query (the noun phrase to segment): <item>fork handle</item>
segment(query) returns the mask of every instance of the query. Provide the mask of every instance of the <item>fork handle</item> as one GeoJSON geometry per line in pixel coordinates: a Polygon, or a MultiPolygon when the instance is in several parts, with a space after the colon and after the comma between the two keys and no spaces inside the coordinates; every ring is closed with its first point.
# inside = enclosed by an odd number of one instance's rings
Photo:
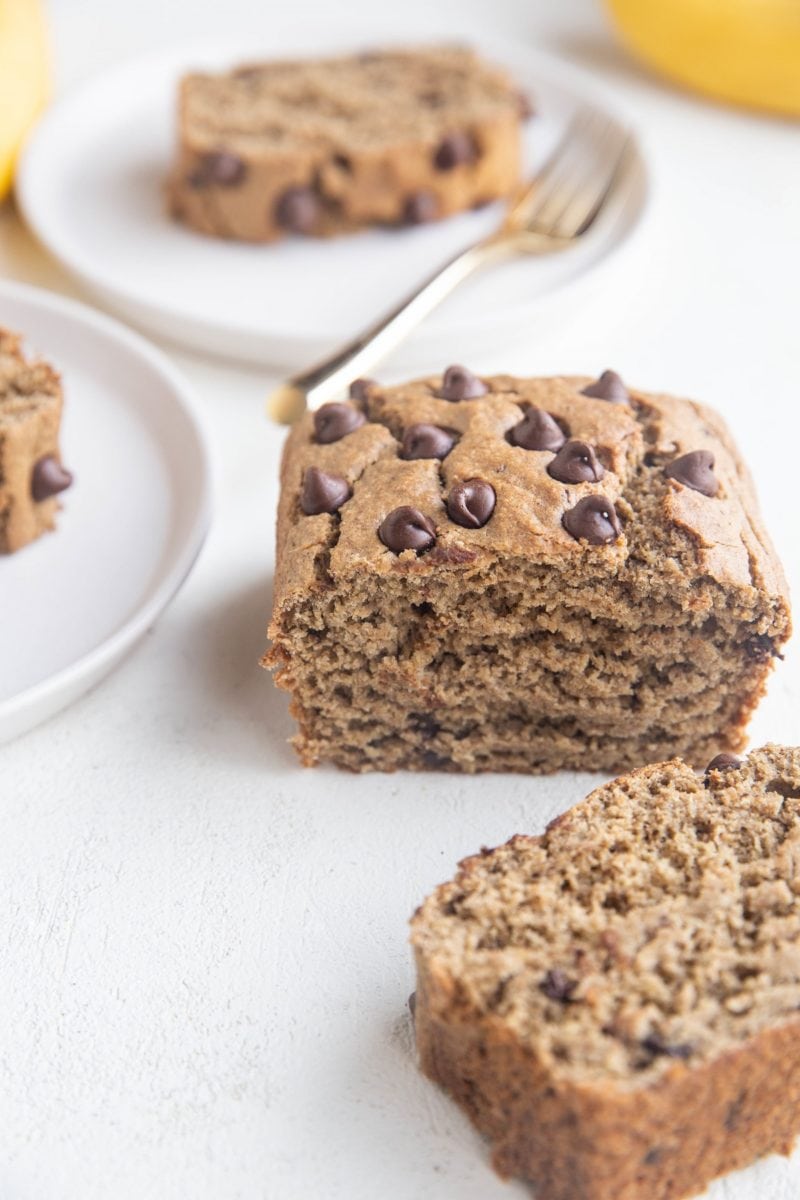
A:
{"type": "Polygon", "coordinates": [[[330,357],[312,368],[291,378],[269,397],[268,414],[279,422],[288,424],[297,419],[305,408],[312,410],[341,394],[353,379],[361,376],[399,345],[402,340],[462,282],[482,266],[514,254],[507,240],[490,237],[455,255],[394,309],[330,357]]]}

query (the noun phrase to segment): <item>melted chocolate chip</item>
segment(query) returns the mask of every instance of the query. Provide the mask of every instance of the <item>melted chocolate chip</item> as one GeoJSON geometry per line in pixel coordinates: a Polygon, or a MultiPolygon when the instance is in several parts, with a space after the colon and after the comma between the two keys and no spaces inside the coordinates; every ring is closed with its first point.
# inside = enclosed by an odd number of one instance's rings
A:
{"type": "Polygon", "coordinates": [[[339,475],[326,472],[312,466],[305,470],[300,495],[300,506],[305,515],[331,514],[337,511],[352,496],[352,491],[346,479],[339,475]]]}
{"type": "Polygon", "coordinates": [[[478,156],[478,151],[473,137],[468,133],[461,131],[456,131],[445,136],[439,145],[434,155],[434,166],[441,171],[449,171],[458,166],[474,162],[478,156]]]}
{"type": "Polygon", "coordinates": [[[401,450],[401,457],[406,460],[425,459],[436,459],[443,460],[449,453],[455,443],[457,435],[451,430],[430,424],[418,423],[409,426],[404,435],[401,450]]]}
{"type": "Polygon", "coordinates": [[[472,478],[452,488],[447,498],[446,505],[450,519],[461,526],[469,528],[482,528],[492,516],[496,502],[496,493],[490,483],[478,478],[472,478]]]}
{"type": "Polygon", "coordinates": [[[359,378],[352,381],[349,386],[348,393],[350,398],[362,404],[367,400],[370,389],[377,386],[376,381],[370,378],[359,378]]]}
{"type": "Polygon", "coordinates": [[[577,986],[577,981],[570,979],[564,971],[559,968],[553,968],[546,973],[539,989],[551,1000],[564,1003],[569,1002],[577,986]]]}
{"type": "Polygon", "coordinates": [[[425,224],[437,218],[439,206],[436,196],[429,192],[419,191],[408,196],[405,203],[403,213],[404,224],[413,225],[425,224]]]}
{"type": "Polygon", "coordinates": [[[615,372],[611,370],[605,370],[595,382],[582,389],[582,394],[615,403],[625,403],[630,401],[630,395],[621,377],[615,372]]]}
{"type": "Polygon", "coordinates": [[[286,189],[279,197],[275,206],[275,219],[282,228],[295,233],[309,233],[315,225],[320,209],[319,198],[310,187],[296,186],[286,189]]]}
{"type": "Polygon", "coordinates": [[[708,497],[714,497],[718,492],[719,484],[714,474],[714,455],[708,450],[696,450],[688,453],[676,459],[665,467],[664,472],[666,476],[708,497]]]}
{"type": "Polygon", "coordinates": [[[436,530],[432,520],[415,507],[405,505],[392,510],[384,519],[379,528],[379,537],[386,547],[397,554],[410,549],[419,553],[433,546],[436,540],[436,530]]]}
{"type": "Polygon", "coordinates": [[[564,513],[562,522],[568,533],[577,540],[585,540],[594,545],[611,544],[621,535],[621,526],[614,505],[603,495],[591,495],[581,499],[575,506],[564,513]]]}
{"type": "Polygon", "coordinates": [[[32,474],[31,483],[31,493],[34,501],[38,503],[48,499],[69,488],[73,481],[73,474],[65,469],[54,456],[44,456],[35,463],[32,474]]]}
{"type": "Polygon", "coordinates": [[[365,416],[351,405],[346,403],[334,402],[323,405],[313,413],[314,433],[316,443],[327,444],[335,442],[351,433],[365,423],[365,416]]]}
{"type": "Polygon", "coordinates": [[[235,187],[244,181],[247,173],[246,165],[243,160],[233,153],[226,151],[216,151],[203,156],[198,166],[190,178],[189,183],[196,188],[200,188],[211,185],[215,185],[223,187],[235,187]]]}
{"type": "Polygon", "coordinates": [[[689,1059],[694,1052],[694,1047],[689,1043],[673,1044],[668,1043],[659,1033],[654,1033],[642,1040],[641,1045],[644,1050],[655,1057],[662,1056],[683,1060],[689,1059]]]}
{"type": "Polygon", "coordinates": [[[540,450],[557,451],[565,444],[566,436],[551,414],[538,408],[530,408],[526,412],[522,420],[508,431],[507,439],[511,444],[527,450],[540,450]]]}
{"type": "Polygon", "coordinates": [[[571,440],[565,443],[547,467],[548,475],[562,483],[575,484],[582,482],[599,482],[605,476],[605,470],[597,458],[593,448],[587,443],[576,440],[571,440]]]}
{"type": "Polygon", "coordinates": [[[407,1002],[409,1010],[412,1020],[416,1019],[415,1018],[416,1010],[416,993],[414,990],[409,996],[407,1002]]]}
{"type": "Polygon", "coordinates": [[[437,394],[440,398],[455,402],[479,397],[487,393],[489,388],[468,369],[461,365],[452,365],[445,370],[441,387],[437,394]]]}
{"type": "Polygon", "coordinates": [[[728,753],[722,753],[715,756],[709,763],[705,769],[706,776],[712,771],[725,771],[738,768],[742,765],[741,761],[738,757],[728,753]]]}

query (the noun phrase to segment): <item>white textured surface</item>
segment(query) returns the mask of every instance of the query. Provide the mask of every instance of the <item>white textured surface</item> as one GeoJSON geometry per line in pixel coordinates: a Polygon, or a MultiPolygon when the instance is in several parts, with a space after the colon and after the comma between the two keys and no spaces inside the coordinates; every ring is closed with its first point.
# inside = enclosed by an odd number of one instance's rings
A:
{"type": "MultiPolygon", "coordinates": [[[[188,586],[154,631],[115,675],[73,709],[0,753],[0,1190],[2,1200],[447,1200],[491,1200],[526,1194],[493,1178],[484,1148],[446,1099],[416,1075],[404,1002],[413,982],[405,943],[407,916],[425,891],[450,873],[457,857],[522,829],[537,831],[548,817],[583,795],[590,780],[576,775],[551,779],[354,778],[298,770],[285,747],[286,706],[256,666],[268,607],[278,435],[261,420],[264,377],[176,355],[198,387],[217,455],[218,508],[214,529],[188,586]]],[[[797,447],[796,279],[800,278],[800,158],[795,127],[702,106],[653,84],[618,56],[589,0],[470,2],[439,4],[437,21],[461,31],[484,10],[499,33],[515,31],[598,70],[634,108],[649,138],[657,176],[657,207],[637,279],[541,346],[533,329],[521,330],[516,353],[472,365],[533,371],[618,369],[643,385],[694,393],[727,413],[756,473],[765,514],[800,592],[796,505],[797,447]]],[[[111,6],[101,0],[58,0],[51,5],[62,81],[182,33],[212,34],[224,19],[213,0],[111,6]]],[[[710,1190],[714,1200],[797,1200],[800,1158],[788,1161],[773,1159],[710,1190]]],[[[794,651],[781,666],[753,728],[754,739],[797,740],[799,671],[794,651]]],[[[69,286],[7,212],[0,217],[0,272],[64,290],[69,286]]],[[[224,22],[256,30],[269,20],[262,4],[226,0],[224,22]]],[[[422,0],[404,4],[411,34],[419,26],[422,0]]]]}

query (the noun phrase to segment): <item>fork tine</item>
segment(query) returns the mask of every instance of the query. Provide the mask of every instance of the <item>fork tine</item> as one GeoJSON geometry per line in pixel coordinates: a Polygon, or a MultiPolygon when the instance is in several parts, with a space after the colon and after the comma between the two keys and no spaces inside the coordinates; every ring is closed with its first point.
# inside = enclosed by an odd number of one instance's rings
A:
{"type": "Polygon", "coordinates": [[[611,196],[616,191],[627,174],[630,183],[630,176],[628,170],[632,159],[633,141],[630,134],[626,134],[614,169],[609,177],[607,186],[598,197],[596,203],[584,217],[582,221],[575,229],[574,236],[579,236],[588,230],[597,218],[611,196]]]}
{"type": "Polygon", "coordinates": [[[631,145],[630,134],[612,125],[602,143],[596,149],[592,165],[577,182],[552,225],[552,232],[555,237],[574,238],[587,230],[599,214],[620,176],[631,145]]]}
{"type": "Polygon", "coordinates": [[[541,188],[534,194],[526,215],[527,228],[547,233],[565,207],[565,195],[570,196],[574,190],[576,178],[580,178],[584,171],[587,156],[605,133],[606,119],[591,110],[583,112],[574,132],[568,131],[569,140],[548,178],[546,187],[541,188]]]}
{"type": "Polygon", "coordinates": [[[512,203],[504,223],[507,226],[518,227],[529,224],[533,217],[552,194],[565,158],[570,155],[592,115],[590,110],[581,109],[572,117],[563,135],[533,180],[528,182],[519,194],[519,199],[512,203]]]}
{"type": "Polygon", "coordinates": [[[586,178],[596,169],[598,155],[602,155],[610,126],[606,117],[593,113],[585,126],[583,136],[574,142],[570,153],[563,158],[556,186],[547,200],[533,215],[536,231],[550,235],[557,221],[580,188],[584,186],[586,178]]]}

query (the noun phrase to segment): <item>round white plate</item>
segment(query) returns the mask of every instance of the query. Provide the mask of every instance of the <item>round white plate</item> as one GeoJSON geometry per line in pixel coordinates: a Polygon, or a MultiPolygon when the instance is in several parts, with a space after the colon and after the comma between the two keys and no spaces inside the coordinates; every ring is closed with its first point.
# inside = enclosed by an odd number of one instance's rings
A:
{"type": "MultiPolygon", "coordinates": [[[[176,88],[180,76],[191,68],[221,68],[259,57],[310,54],[306,30],[300,35],[275,28],[269,46],[196,47],[139,58],[100,75],[59,101],[40,122],[23,156],[17,177],[17,197],[26,220],[44,245],[97,296],[140,325],[201,350],[265,364],[307,364],[356,334],[455,252],[496,226],[503,210],[497,205],[426,227],[403,230],[374,230],[330,240],[296,239],[264,247],[213,240],[181,227],[166,215],[162,186],[172,155],[176,88]]],[[[540,336],[563,319],[580,284],[618,259],[640,223],[647,193],[645,164],[638,149],[633,162],[635,185],[625,204],[613,205],[579,247],[547,259],[529,259],[490,270],[458,292],[416,332],[393,362],[436,362],[444,345],[455,354],[462,345],[474,353],[530,327],[540,336]]],[[[607,100],[597,85],[570,66],[521,44],[499,43],[487,37],[479,46],[487,57],[506,63],[537,104],[537,116],[526,125],[526,154],[531,171],[544,160],[578,107],[586,105],[609,112],[607,100]]],[[[313,54],[366,45],[363,29],[357,37],[314,29],[313,54]]]]}
{"type": "Polygon", "coordinates": [[[61,443],[63,461],[75,474],[74,485],[64,493],[56,529],[13,554],[0,556],[0,742],[17,736],[70,703],[107,673],[151,626],[186,578],[203,543],[210,519],[210,460],[186,385],[160,352],[115,322],[73,302],[36,289],[0,283],[0,324],[25,334],[27,352],[43,356],[61,372],[65,396],[61,443]]]}

